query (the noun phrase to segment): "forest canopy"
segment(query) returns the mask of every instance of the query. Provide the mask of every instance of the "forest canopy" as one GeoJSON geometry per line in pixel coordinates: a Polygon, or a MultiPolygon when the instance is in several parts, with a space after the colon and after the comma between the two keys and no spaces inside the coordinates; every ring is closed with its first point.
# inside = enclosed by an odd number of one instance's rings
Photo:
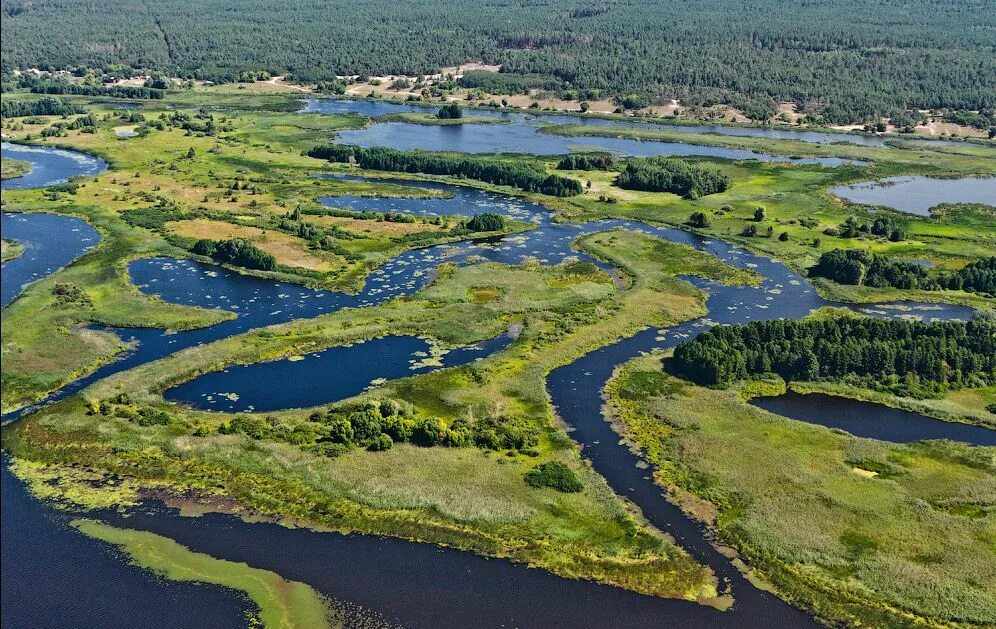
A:
{"type": "Polygon", "coordinates": [[[193,0],[163,0],[137,8],[133,0],[2,0],[2,68],[6,74],[14,69],[125,68],[160,71],[188,78],[233,81],[245,76],[288,74],[302,82],[333,81],[336,75],[425,74],[475,59],[501,65],[506,77],[470,74],[462,82],[500,93],[517,93],[530,88],[565,91],[583,99],[612,95],[631,106],[678,98],[690,105],[729,103],[747,112],[772,113],[780,101],[794,101],[805,112],[832,124],[900,114],[916,107],[976,111],[996,107],[996,15],[989,0],[892,0],[871,4],[857,0],[835,0],[789,4],[779,0],[632,1],[593,6],[573,0],[510,4],[441,0],[413,3],[372,0],[362,3],[303,0],[217,0],[207,4],[193,0]]]}
{"type": "Polygon", "coordinates": [[[717,170],[703,167],[693,163],[673,158],[650,157],[641,159],[633,159],[628,162],[625,169],[615,180],[615,185],[621,188],[654,192],[669,192],[693,199],[706,195],[722,192],[728,189],[732,183],[729,177],[717,170]]]}
{"type": "Polygon", "coordinates": [[[869,387],[917,397],[937,395],[950,388],[996,384],[996,322],[983,320],[964,322],[925,322],[848,316],[824,319],[777,320],[714,328],[676,347],[671,371],[703,385],[721,385],[772,372],[788,380],[845,380],[869,387]]]}
{"type": "Polygon", "coordinates": [[[837,249],[823,253],[818,262],[809,272],[810,276],[827,278],[841,284],[928,290],[941,290],[945,289],[996,294],[996,257],[990,257],[972,262],[955,271],[929,269],[921,265],[862,250],[843,250],[837,249]]]}
{"type": "Polygon", "coordinates": [[[550,175],[535,165],[491,158],[471,157],[459,157],[415,151],[407,151],[381,147],[364,148],[352,145],[329,144],[317,146],[307,152],[309,156],[334,162],[359,164],[363,168],[386,171],[460,176],[498,185],[507,185],[527,191],[563,197],[580,194],[583,190],[579,181],[557,175],[550,175]]]}

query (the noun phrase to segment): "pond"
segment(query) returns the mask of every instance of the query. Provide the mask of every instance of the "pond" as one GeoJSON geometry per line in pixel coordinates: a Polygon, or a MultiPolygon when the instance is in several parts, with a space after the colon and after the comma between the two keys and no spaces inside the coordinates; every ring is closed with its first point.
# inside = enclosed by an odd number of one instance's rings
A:
{"type": "MultiPolygon", "coordinates": [[[[808,130],[773,127],[755,127],[712,124],[693,124],[656,122],[603,117],[592,115],[573,115],[532,112],[514,112],[475,108],[465,110],[468,117],[502,117],[518,123],[535,122],[560,125],[564,124],[605,127],[662,130],[679,133],[700,134],[707,133],[737,137],[755,137],[790,140],[821,144],[845,143],[866,146],[882,147],[889,141],[901,140],[906,141],[915,139],[947,145],[957,145],[962,143],[943,140],[934,140],[911,137],[886,137],[866,134],[808,130]]],[[[313,98],[300,101],[305,104],[299,113],[347,114],[352,113],[373,118],[385,115],[407,112],[435,112],[435,106],[399,103],[374,100],[357,100],[326,98],[313,98]]]]}
{"type": "Polygon", "coordinates": [[[883,206],[919,216],[931,216],[931,208],[944,203],[976,203],[996,206],[996,177],[972,177],[957,179],[946,179],[918,176],[884,178],[880,181],[870,181],[832,188],[831,193],[854,203],[876,206],[883,206]]]}
{"type": "Polygon", "coordinates": [[[780,396],[761,397],[751,400],[751,404],[781,416],[845,431],[855,436],[897,443],[907,443],[935,439],[946,439],[978,446],[996,446],[996,430],[968,424],[938,420],[921,414],[875,403],[819,393],[803,394],[790,391],[780,396]]]}
{"type": "Polygon", "coordinates": [[[429,151],[458,151],[466,153],[496,153],[546,155],[561,155],[577,150],[602,150],[633,157],[668,156],[699,156],[738,160],[752,160],[820,165],[835,167],[852,161],[838,158],[795,158],[767,154],[748,150],[696,144],[593,136],[567,137],[543,133],[540,127],[522,122],[503,124],[423,125],[399,122],[380,122],[363,129],[338,131],[337,142],[365,147],[383,146],[403,150],[419,149],[429,151]]]}
{"type": "MultiPolygon", "coordinates": [[[[679,142],[646,141],[631,139],[591,136],[573,138],[543,133],[541,122],[564,124],[585,124],[595,121],[598,126],[627,126],[625,122],[620,125],[614,125],[614,121],[566,116],[529,116],[519,113],[474,110],[472,115],[504,118],[509,124],[426,125],[402,122],[376,122],[365,128],[338,131],[336,141],[366,147],[383,146],[401,150],[454,151],[466,153],[498,153],[544,155],[561,155],[577,150],[601,150],[634,157],[691,155],[738,160],[752,160],[814,164],[834,167],[849,163],[861,164],[855,161],[836,158],[797,158],[773,155],[747,150],[679,142]]],[[[413,105],[356,100],[310,99],[300,113],[355,113],[371,117],[406,111],[426,112],[427,108],[413,105]]],[[[665,126],[669,130],[681,131],[681,126],[665,126]]]]}

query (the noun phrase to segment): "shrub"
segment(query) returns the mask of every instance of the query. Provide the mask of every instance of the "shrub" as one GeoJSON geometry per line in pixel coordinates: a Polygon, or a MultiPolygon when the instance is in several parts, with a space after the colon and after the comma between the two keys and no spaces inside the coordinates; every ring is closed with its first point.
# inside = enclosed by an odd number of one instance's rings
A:
{"type": "Polygon", "coordinates": [[[698,211],[691,214],[688,221],[688,224],[693,227],[700,228],[708,228],[711,224],[711,218],[704,212],[698,211]]]}
{"type": "Polygon", "coordinates": [[[570,468],[559,462],[546,462],[527,472],[524,478],[526,483],[535,488],[548,487],[566,493],[577,493],[583,489],[583,485],[570,468]]]}
{"type": "Polygon", "coordinates": [[[463,110],[456,102],[452,102],[441,107],[437,113],[437,118],[442,119],[459,119],[463,117],[463,110]]]}
{"type": "Polygon", "coordinates": [[[488,212],[476,215],[467,222],[466,227],[472,231],[479,232],[499,231],[504,229],[506,224],[504,216],[496,213],[488,212]]]}

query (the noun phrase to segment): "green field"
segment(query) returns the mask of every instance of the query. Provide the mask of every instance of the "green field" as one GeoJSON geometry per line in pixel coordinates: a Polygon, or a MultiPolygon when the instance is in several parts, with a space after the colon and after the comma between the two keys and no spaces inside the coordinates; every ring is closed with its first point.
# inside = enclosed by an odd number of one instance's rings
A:
{"type": "Polygon", "coordinates": [[[0,242],[0,261],[7,262],[24,254],[24,247],[19,243],[11,239],[3,238],[0,242]]]}
{"type": "Polygon", "coordinates": [[[13,179],[22,176],[30,171],[30,163],[12,159],[3,158],[0,162],[0,180],[13,179]]]}

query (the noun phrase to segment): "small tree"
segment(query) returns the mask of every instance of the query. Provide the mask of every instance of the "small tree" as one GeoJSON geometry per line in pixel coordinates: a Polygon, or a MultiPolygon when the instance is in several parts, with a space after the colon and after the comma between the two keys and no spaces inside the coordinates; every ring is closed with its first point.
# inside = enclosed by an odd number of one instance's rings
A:
{"type": "Polygon", "coordinates": [[[448,103],[440,108],[437,114],[437,118],[442,119],[459,119],[463,117],[463,112],[461,107],[455,102],[448,103]]]}
{"type": "Polygon", "coordinates": [[[762,222],[765,218],[766,213],[764,207],[757,207],[754,212],[753,218],[755,222],[762,222]]]}
{"type": "Polygon", "coordinates": [[[583,485],[571,469],[562,463],[558,462],[546,462],[527,472],[524,478],[525,482],[535,488],[548,487],[566,493],[577,493],[583,489],[583,485]]]}
{"type": "Polygon", "coordinates": [[[697,211],[690,215],[688,222],[690,226],[698,228],[706,228],[710,226],[711,222],[710,217],[705,212],[697,211]]]}
{"type": "Polygon", "coordinates": [[[501,214],[487,212],[475,216],[467,222],[466,227],[472,231],[479,232],[494,231],[498,231],[505,228],[505,218],[501,214]]]}

